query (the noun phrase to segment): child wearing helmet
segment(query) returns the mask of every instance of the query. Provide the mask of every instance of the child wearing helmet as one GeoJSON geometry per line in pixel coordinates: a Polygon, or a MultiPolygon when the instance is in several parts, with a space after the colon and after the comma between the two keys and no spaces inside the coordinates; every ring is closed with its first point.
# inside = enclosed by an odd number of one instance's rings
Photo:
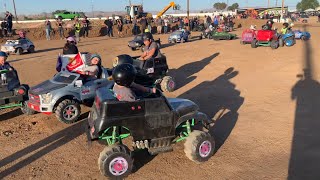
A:
{"type": "Polygon", "coordinates": [[[158,46],[156,42],[154,42],[152,34],[150,32],[143,34],[143,39],[145,46],[145,50],[143,54],[144,55],[141,55],[139,59],[142,60],[148,60],[148,59],[157,57],[160,53],[158,46]]]}
{"type": "Polygon", "coordinates": [[[67,39],[67,41],[63,49],[63,53],[64,55],[71,54],[78,54],[79,52],[77,46],[76,47],[77,42],[74,37],[70,36],[67,39]]]}
{"type": "Polygon", "coordinates": [[[151,89],[138,84],[134,83],[135,78],[137,73],[135,68],[130,64],[126,63],[119,65],[115,67],[112,73],[112,77],[115,83],[113,89],[113,91],[116,97],[119,101],[126,101],[130,102],[135,101],[139,98],[136,96],[142,93],[156,93],[156,89],[154,88],[151,89]]]}
{"type": "Polygon", "coordinates": [[[8,56],[5,52],[1,51],[0,52],[0,70],[14,70],[14,68],[7,62],[6,61],[8,56]]]}
{"type": "Polygon", "coordinates": [[[287,23],[283,23],[283,28],[281,30],[281,34],[287,34],[288,28],[289,28],[289,24],[287,23]]]}

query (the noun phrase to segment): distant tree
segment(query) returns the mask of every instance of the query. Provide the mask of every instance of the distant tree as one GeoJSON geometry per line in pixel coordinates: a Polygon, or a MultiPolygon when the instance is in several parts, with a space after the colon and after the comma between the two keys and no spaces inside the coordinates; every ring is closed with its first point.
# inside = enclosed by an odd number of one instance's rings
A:
{"type": "Polygon", "coordinates": [[[303,11],[310,8],[314,9],[318,7],[319,7],[319,3],[318,0],[301,0],[301,2],[297,3],[296,8],[299,11],[303,11]]]}
{"type": "Polygon", "coordinates": [[[226,9],[227,5],[226,3],[222,2],[223,3],[217,2],[219,3],[215,3],[213,6],[214,8],[218,10],[222,10],[226,9]]]}
{"type": "Polygon", "coordinates": [[[86,16],[84,12],[79,12],[80,16],[81,17],[85,17],[86,16]]]}
{"type": "Polygon", "coordinates": [[[233,4],[226,9],[232,11],[233,11],[239,8],[239,4],[237,3],[235,3],[233,4]]]}
{"type": "Polygon", "coordinates": [[[205,12],[201,10],[200,13],[204,13],[205,12]]]}

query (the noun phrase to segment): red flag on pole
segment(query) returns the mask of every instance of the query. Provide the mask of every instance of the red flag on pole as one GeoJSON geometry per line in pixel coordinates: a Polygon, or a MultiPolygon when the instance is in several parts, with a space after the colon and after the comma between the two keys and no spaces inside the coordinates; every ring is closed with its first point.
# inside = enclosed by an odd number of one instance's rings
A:
{"type": "Polygon", "coordinates": [[[77,73],[81,72],[83,68],[85,65],[85,63],[81,56],[81,55],[80,51],[75,57],[70,59],[70,61],[66,67],[67,70],[71,72],[75,72],[77,73]]]}

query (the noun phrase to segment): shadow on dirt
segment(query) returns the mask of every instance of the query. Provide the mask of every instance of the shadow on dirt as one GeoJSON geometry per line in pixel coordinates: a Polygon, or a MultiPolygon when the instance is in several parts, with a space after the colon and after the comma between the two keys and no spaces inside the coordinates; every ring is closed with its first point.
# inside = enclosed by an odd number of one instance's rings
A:
{"type": "Polygon", "coordinates": [[[50,51],[59,50],[59,48],[62,52],[63,47],[62,45],[62,47],[58,47],[45,49],[36,50],[35,54],[36,53],[49,52],[50,51]]]}
{"type": "Polygon", "coordinates": [[[199,105],[201,111],[208,115],[209,118],[216,121],[209,131],[209,133],[213,135],[216,141],[216,151],[220,148],[228,137],[233,129],[238,119],[238,111],[244,101],[244,98],[240,96],[240,91],[236,89],[236,85],[230,82],[233,77],[237,76],[239,72],[234,70],[234,68],[229,68],[221,75],[215,79],[211,81],[207,81],[203,82],[190,90],[179,96],[181,98],[189,99],[199,105]]]}
{"type": "Polygon", "coordinates": [[[0,114],[0,122],[3,121],[17,117],[23,114],[20,108],[16,109],[15,109],[11,111],[7,112],[3,114],[0,114]]]}
{"type": "Polygon", "coordinates": [[[135,173],[136,172],[146,164],[153,160],[156,156],[157,155],[150,155],[147,150],[137,150],[139,151],[134,151],[133,157],[134,159],[134,166],[132,172],[133,173],[135,173]]]}
{"type": "MultiPolygon", "coordinates": [[[[312,51],[311,48],[310,41],[304,41],[305,45],[304,52],[305,55],[303,60],[304,64],[304,75],[297,75],[300,79],[293,87],[291,96],[292,100],[296,100],[296,105],[294,125],[294,131],[292,143],[291,154],[288,172],[288,180],[303,179],[320,179],[319,163],[320,165],[320,142],[319,144],[320,136],[320,113],[319,109],[320,105],[320,83],[315,80],[315,75],[313,69],[312,51]]],[[[303,28],[306,30],[306,27],[303,28]]]]}
{"type": "Polygon", "coordinates": [[[217,57],[220,53],[216,53],[212,55],[205,58],[201,60],[186,64],[182,66],[177,69],[170,69],[169,71],[169,75],[173,77],[177,80],[176,89],[178,89],[193,81],[197,77],[193,75],[204,69],[213,59],[217,57]]]}
{"type": "MultiPolygon", "coordinates": [[[[58,132],[42,140],[23,149],[5,158],[0,160],[0,167],[7,165],[16,161],[16,163],[10,167],[6,168],[4,171],[0,172],[0,180],[11,174],[15,172],[29,164],[39,159],[45,155],[58,148],[68,143],[84,133],[84,125],[85,121],[81,121],[58,132]]],[[[83,114],[82,118],[86,116],[83,114]]]]}
{"type": "Polygon", "coordinates": [[[34,56],[27,58],[23,58],[12,60],[7,61],[9,62],[9,63],[22,61],[26,60],[30,60],[38,58],[43,57],[43,55],[38,55],[40,56],[34,56]]]}

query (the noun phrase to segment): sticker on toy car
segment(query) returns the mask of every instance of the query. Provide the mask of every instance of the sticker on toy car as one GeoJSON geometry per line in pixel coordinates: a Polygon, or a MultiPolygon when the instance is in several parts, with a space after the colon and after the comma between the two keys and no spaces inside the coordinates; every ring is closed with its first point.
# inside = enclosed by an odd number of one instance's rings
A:
{"type": "Polygon", "coordinates": [[[147,70],[147,74],[155,73],[154,72],[154,68],[148,68],[147,70]]]}

